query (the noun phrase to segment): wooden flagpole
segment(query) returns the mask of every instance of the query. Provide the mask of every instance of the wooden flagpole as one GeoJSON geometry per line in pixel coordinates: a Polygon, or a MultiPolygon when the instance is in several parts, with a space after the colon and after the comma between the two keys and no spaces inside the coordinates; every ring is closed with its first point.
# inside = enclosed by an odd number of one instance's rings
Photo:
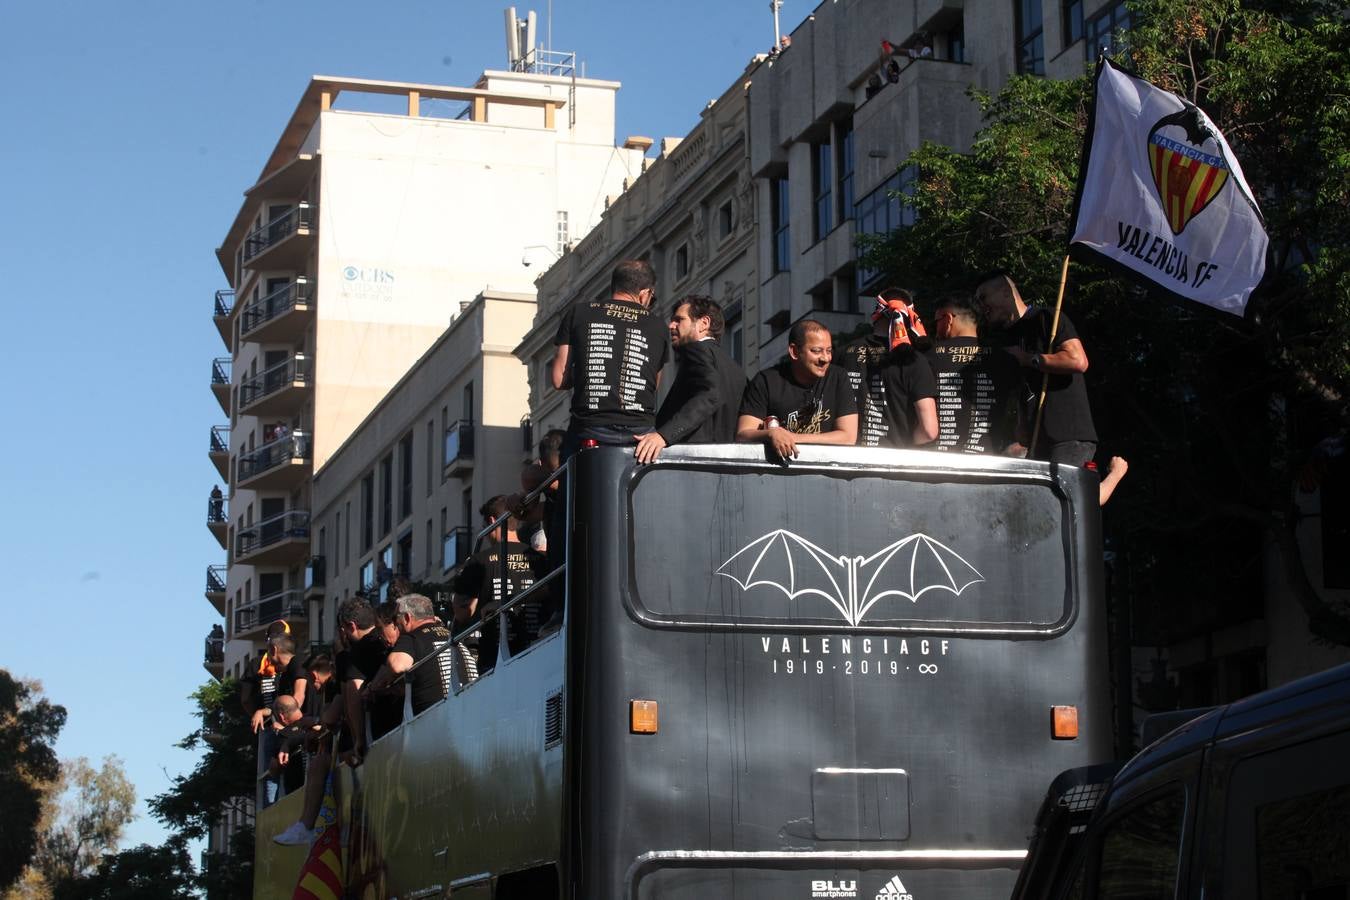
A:
{"type": "MultiPolygon", "coordinates": [[[[1053,352],[1054,343],[1058,328],[1066,286],[1070,257],[1066,254],[1062,262],[1061,277],[1047,347],[1047,352],[1053,352]]],[[[1042,384],[1039,394],[1028,453],[1028,458],[1034,458],[1037,445],[1039,440],[1044,404],[1047,396],[1049,372],[1043,371],[1042,384]]]]}

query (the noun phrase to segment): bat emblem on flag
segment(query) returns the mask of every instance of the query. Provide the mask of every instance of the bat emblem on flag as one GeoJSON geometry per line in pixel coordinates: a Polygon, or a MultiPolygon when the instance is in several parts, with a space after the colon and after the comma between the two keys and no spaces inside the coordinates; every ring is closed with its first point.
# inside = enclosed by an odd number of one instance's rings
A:
{"type": "Polygon", "coordinates": [[[965,589],[986,579],[969,563],[945,544],[919,532],[889,545],[868,557],[837,556],[793,533],[779,528],[757,539],[730,556],[715,573],[733,580],[744,592],[760,586],[780,590],[790,601],[814,596],[828,603],[849,625],[858,626],[877,603],[891,596],[917,603],[920,597],[932,591],[947,592],[958,597],[965,589]]]}
{"type": "Polygon", "coordinates": [[[1191,220],[1201,212],[1217,197],[1228,180],[1230,168],[1221,145],[1214,131],[1198,108],[1189,106],[1157,121],[1148,134],[1148,156],[1153,179],[1169,225],[1174,235],[1180,235],[1191,220]]]}

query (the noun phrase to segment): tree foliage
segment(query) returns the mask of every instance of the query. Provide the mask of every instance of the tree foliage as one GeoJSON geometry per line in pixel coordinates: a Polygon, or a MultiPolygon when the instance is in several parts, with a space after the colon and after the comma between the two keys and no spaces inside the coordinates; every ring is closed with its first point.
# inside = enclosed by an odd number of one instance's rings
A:
{"type": "Polygon", "coordinates": [[[53,900],[191,900],[196,897],[196,878],[184,838],[174,837],[159,848],[144,844],[122,852],[105,856],[92,876],[65,880],[54,889],[53,900]]]}
{"type": "MultiPolygon", "coordinates": [[[[1133,0],[1126,66],[1162,86],[1195,100],[1224,131],[1259,199],[1271,238],[1270,275],[1246,322],[1205,308],[1173,304],[1091,266],[1073,264],[1065,307],[1083,333],[1092,364],[1087,376],[1104,450],[1129,457],[1132,475],[1107,511],[1108,538],[1128,562],[1139,643],[1165,643],[1175,636],[1260,614],[1263,547],[1273,544],[1315,636],[1350,645],[1350,611],[1320,596],[1306,572],[1297,539],[1296,484],[1315,482],[1319,455],[1345,436],[1350,352],[1350,24],[1335,5],[1321,0],[1133,0]]],[[[1016,76],[996,95],[973,93],[986,118],[969,154],[926,144],[904,162],[916,168],[916,225],[864,245],[868,267],[881,269],[928,300],[946,291],[969,288],[979,273],[1000,267],[1013,272],[1029,301],[1054,303],[1092,89],[1089,78],[1056,81],[1016,76]]]]}
{"type": "Polygon", "coordinates": [[[40,684],[15,680],[6,670],[0,669],[0,797],[4,797],[4,815],[0,815],[0,889],[7,888],[18,881],[28,864],[37,843],[44,796],[60,776],[60,766],[53,746],[66,720],[66,710],[42,697],[40,684]]]}
{"type": "Polygon", "coordinates": [[[97,770],[83,757],[63,762],[60,790],[53,793],[54,819],[41,835],[33,862],[34,867],[48,885],[56,885],[67,880],[94,872],[105,854],[116,850],[126,826],[134,817],[135,788],[127,777],[119,757],[106,756],[97,770]]]}

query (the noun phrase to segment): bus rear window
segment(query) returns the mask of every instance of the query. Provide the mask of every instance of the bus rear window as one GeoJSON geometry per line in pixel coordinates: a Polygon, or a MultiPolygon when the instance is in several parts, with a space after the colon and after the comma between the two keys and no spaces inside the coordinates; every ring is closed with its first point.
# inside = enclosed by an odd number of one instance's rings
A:
{"type": "Polygon", "coordinates": [[[848,630],[927,629],[1045,632],[1066,626],[1072,613],[1067,501],[1049,481],[997,480],[975,475],[944,481],[787,470],[781,474],[656,467],[634,480],[630,495],[632,598],[637,614],[650,622],[676,625],[839,628],[848,630]]]}

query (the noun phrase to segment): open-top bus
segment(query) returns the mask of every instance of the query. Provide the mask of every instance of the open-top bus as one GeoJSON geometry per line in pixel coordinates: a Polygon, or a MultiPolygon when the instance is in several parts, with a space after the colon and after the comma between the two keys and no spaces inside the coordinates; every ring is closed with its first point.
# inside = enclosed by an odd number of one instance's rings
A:
{"type": "MultiPolygon", "coordinates": [[[[566,562],[547,579],[506,604],[528,603],[565,584],[563,627],[512,655],[505,641],[494,671],[470,681],[451,668],[448,697],[374,743],[361,767],[338,769],[348,891],[353,897],[572,898],[886,898],[920,900],[1009,896],[1045,786],[1058,772],[1111,756],[1096,477],[1081,469],[1007,458],[854,448],[807,448],[787,466],[769,462],[759,445],[668,448],[654,465],[640,466],[622,449],[583,449],[566,466],[562,504],[566,562]]],[[[289,897],[306,851],[267,840],[296,818],[299,793],[258,814],[257,897],[289,897]]]]}

